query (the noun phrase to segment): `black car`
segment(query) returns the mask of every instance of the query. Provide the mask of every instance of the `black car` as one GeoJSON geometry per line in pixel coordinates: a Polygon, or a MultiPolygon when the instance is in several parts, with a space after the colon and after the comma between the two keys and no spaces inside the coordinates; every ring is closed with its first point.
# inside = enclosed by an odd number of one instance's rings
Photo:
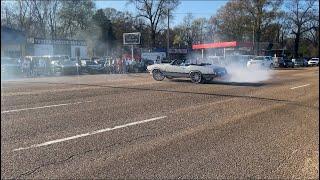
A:
{"type": "Polygon", "coordinates": [[[292,59],[293,63],[294,61],[294,66],[297,67],[303,67],[304,66],[304,62],[303,59],[292,59]]]}
{"type": "Polygon", "coordinates": [[[55,73],[61,74],[65,74],[63,75],[70,74],[79,74],[80,72],[80,66],[77,61],[71,61],[69,57],[64,55],[55,55],[53,56],[46,56],[50,59],[51,63],[51,70],[53,74],[57,74],[55,73]]]}
{"type": "Polygon", "coordinates": [[[97,60],[88,59],[84,59],[82,60],[81,61],[81,71],[84,72],[91,74],[95,74],[104,73],[106,72],[106,62],[105,60],[95,59],[97,60]]]}
{"type": "Polygon", "coordinates": [[[294,68],[295,67],[294,62],[291,61],[293,60],[285,59],[283,61],[282,59],[279,63],[279,67],[286,68],[294,68]]]}

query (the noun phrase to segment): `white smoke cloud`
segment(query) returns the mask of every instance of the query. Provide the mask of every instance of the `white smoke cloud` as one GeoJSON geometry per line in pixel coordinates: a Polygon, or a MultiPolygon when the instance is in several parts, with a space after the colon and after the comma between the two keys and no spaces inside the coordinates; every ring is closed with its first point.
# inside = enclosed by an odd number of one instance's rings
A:
{"type": "Polygon", "coordinates": [[[249,69],[245,67],[242,67],[237,64],[230,64],[225,67],[227,70],[230,78],[226,79],[229,82],[245,82],[254,83],[268,80],[269,79],[272,77],[273,71],[265,68],[253,69],[249,69]]]}
{"type": "Polygon", "coordinates": [[[216,56],[217,57],[209,56],[204,56],[202,59],[202,55],[198,53],[199,54],[192,54],[188,55],[187,60],[191,61],[190,62],[199,64],[200,63],[208,63],[223,67],[225,67],[228,73],[228,75],[226,78],[222,78],[221,81],[228,82],[234,82],[255,83],[268,80],[271,78],[274,72],[273,70],[266,68],[264,68],[248,69],[246,65],[248,60],[249,60],[249,56],[238,55],[226,56],[226,58],[225,58],[221,56],[220,57],[216,56]]]}

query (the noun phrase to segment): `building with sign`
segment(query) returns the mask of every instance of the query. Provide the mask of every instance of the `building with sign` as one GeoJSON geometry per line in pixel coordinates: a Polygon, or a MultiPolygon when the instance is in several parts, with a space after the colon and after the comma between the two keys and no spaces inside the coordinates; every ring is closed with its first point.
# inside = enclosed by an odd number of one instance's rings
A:
{"type": "Polygon", "coordinates": [[[232,41],[230,42],[221,42],[202,44],[198,44],[192,45],[192,49],[196,51],[200,51],[203,53],[201,54],[210,55],[220,56],[233,55],[240,55],[238,54],[245,55],[251,55],[256,54],[261,55],[265,55],[265,51],[270,50],[273,48],[279,48],[279,44],[278,43],[264,42],[259,42],[259,46],[260,46],[259,52],[256,52],[256,43],[250,42],[242,42],[232,41]]]}
{"type": "Polygon", "coordinates": [[[253,43],[251,42],[242,42],[232,41],[230,42],[218,42],[214,43],[200,44],[192,45],[192,49],[198,51],[196,50],[201,50],[202,56],[205,54],[206,55],[225,56],[226,54],[230,55],[241,54],[248,55],[253,54],[253,43]]]}
{"type": "Polygon", "coordinates": [[[67,55],[71,57],[71,58],[82,57],[88,57],[87,46],[85,41],[83,40],[76,40],[58,39],[54,39],[32,38],[28,38],[27,41],[27,54],[30,55],[34,56],[53,55],[67,55]]]}
{"type": "Polygon", "coordinates": [[[170,48],[168,52],[170,54],[170,58],[173,59],[187,59],[187,57],[188,49],[176,49],[170,48]]]}
{"type": "Polygon", "coordinates": [[[25,48],[26,40],[26,36],[24,32],[7,27],[3,26],[1,26],[1,57],[7,57],[18,58],[25,55],[25,48]]]}

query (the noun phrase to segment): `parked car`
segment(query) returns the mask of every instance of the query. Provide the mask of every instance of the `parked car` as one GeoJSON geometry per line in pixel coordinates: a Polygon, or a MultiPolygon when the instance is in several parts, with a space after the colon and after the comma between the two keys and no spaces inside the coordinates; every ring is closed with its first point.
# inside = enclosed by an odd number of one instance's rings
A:
{"type": "Polygon", "coordinates": [[[1,57],[1,78],[6,77],[19,75],[21,72],[20,66],[18,60],[19,59],[7,57],[1,57]]]}
{"type": "Polygon", "coordinates": [[[80,70],[79,72],[80,67],[78,63],[70,60],[68,61],[63,61],[61,64],[61,69],[62,74],[80,74],[80,70]]]}
{"type": "Polygon", "coordinates": [[[101,59],[97,60],[91,61],[86,61],[86,72],[90,73],[88,74],[92,74],[105,73],[106,71],[106,61],[104,60],[100,60],[101,59]]]}
{"type": "Polygon", "coordinates": [[[53,73],[68,74],[79,74],[80,72],[80,66],[77,61],[71,61],[69,57],[70,56],[62,55],[55,55],[53,56],[47,56],[51,61],[51,65],[52,71],[53,73]]]}
{"type": "Polygon", "coordinates": [[[292,59],[293,64],[294,62],[294,67],[304,67],[305,65],[304,64],[304,60],[302,59],[297,59],[299,58],[295,59],[292,59]]]}
{"type": "Polygon", "coordinates": [[[248,61],[247,62],[247,68],[270,68],[270,69],[274,68],[274,64],[273,60],[271,56],[257,56],[253,58],[248,61]]]}
{"type": "Polygon", "coordinates": [[[279,63],[279,67],[286,68],[294,68],[294,62],[291,61],[293,60],[288,59],[284,59],[279,63]]]}
{"type": "Polygon", "coordinates": [[[88,65],[92,62],[91,59],[87,58],[80,58],[79,60],[80,64],[79,62],[80,67],[80,71],[81,73],[86,72],[87,72],[87,65],[88,65]]]}
{"type": "Polygon", "coordinates": [[[149,65],[147,69],[156,81],[161,81],[165,78],[171,79],[174,78],[190,78],[193,83],[203,83],[211,81],[214,78],[223,76],[227,75],[227,70],[223,67],[218,66],[206,63],[198,64],[192,64],[189,62],[185,60],[175,60],[170,63],[166,63],[149,65]]]}
{"type": "Polygon", "coordinates": [[[311,58],[308,62],[308,66],[318,66],[319,64],[319,58],[311,58]]]}

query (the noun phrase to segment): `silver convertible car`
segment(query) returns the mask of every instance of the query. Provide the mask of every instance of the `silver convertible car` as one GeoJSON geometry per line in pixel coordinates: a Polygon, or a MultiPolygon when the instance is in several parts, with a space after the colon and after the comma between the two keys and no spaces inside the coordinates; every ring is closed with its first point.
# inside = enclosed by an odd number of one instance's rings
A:
{"type": "Polygon", "coordinates": [[[174,78],[190,78],[193,83],[204,83],[209,82],[214,78],[223,76],[227,75],[227,70],[223,67],[205,63],[199,64],[192,64],[185,60],[175,60],[169,64],[154,64],[147,67],[147,70],[152,74],[154,79],[158,81],[162,81],[165,78],[171,79],[174,78]]]}

